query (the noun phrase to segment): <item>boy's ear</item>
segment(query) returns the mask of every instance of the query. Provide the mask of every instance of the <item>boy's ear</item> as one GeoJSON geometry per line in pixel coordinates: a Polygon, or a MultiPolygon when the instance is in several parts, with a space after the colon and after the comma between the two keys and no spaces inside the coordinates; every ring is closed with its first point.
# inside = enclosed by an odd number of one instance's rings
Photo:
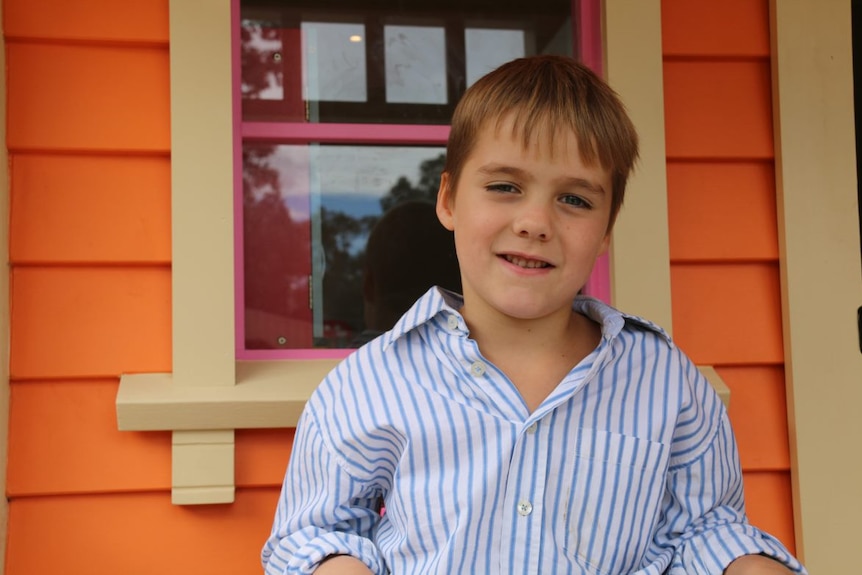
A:
{"type": "Polygon", "coordinates": [[[608,252],[611,240],[611,233],[609,230],[605,235],[603,239],[598,253],[597,258],[607,253],[608,252]]]}
{"type": "Polygon", "coordinates": [[[441,175],[440,185],[438,191],[436,205],[436,212],[439,220],[446,229],[453,231],[454,227],[454,214],[453,207],[454,203],[450,183],[449,173],[444,171],[441,175]]]}

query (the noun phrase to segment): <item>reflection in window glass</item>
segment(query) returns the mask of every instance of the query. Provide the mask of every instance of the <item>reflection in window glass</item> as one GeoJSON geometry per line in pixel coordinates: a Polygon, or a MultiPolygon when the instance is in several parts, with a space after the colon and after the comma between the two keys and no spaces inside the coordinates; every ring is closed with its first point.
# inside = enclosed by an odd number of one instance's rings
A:
{"type": "Polygon", "coordinates": [[[299,350],[351,348],[387,328],[432,283],[460,291],[460,278],[451,234],[438,223],[433,204],[444,159],[445,130],[404,130],[395,125],[446,126],[462,93],[482,74],[513,58],[540,53],[573,54],[578,27],[572,20],[573,0],[544,0],[540,3],[467,0],[448,2],[377,0],[372,3],[349,0],[239,0],[239,39],[241,122],[236,131],[242,143],[242,186],[236,190],[243,207],[236,212],[240,249],[239,352],[243,358],[329,356],[299,350]],[[252,353],[256,350],[284,350],[284,354],[252,353]]]}
{"type": "Polygon", "coordinates": [[[539,53],[573,54],[572,0],[544,0],[540,2],[490,2],[486,0],[460,0],[456,2],[377,0],[371,4],[349,0],[240,0],[241,29],[239,50],[242,56],[242,119],[248,122],[285,122],[355,124],[447,124],[462,92],[486,71],[516,57],[539,53]]]}
{"type": "Polygon", "coordinates": [[[245,344],[247,349],[345,348],[357,346],[385,329],[434,283],[460,291],[460,282],[452,237],[437,221],[434,204],[444,159],[443,147],[312,145],[308,146],[245,144],[244,149],[244,197],[245,344]]]}
{"type": "Polygon", "coordinates": [[[525,35],[523,30],[512,30],[481,28],[466,28],[465,33],[466,75],[468,87],[485,74],[495,69],[504,63],[526,55],[525,42],[525,35]]]}
{"type": "Polygon", "coordinates": [[[386,86],[386,102],[394,103],[447,104],[445,31],[442,27],[401,26],[384,26],[386,86]]]}
{"type": "Polygon", "coordinates": [[[303,22],[301,27],[303,40],[303,83],[306,101],[353,102],[365,102],[367,98],[365,49],[364,39],[365,31],[362,24],[303,22]]]}
{"type": "Polygon", "coordinates": [[[284,50],[282,39],[282,29],[253,21],[244,20],[241,26],[244,50],[244,62],[241,89],[243,97],[265,100],[280,100],[284,99],[283,80],[283,70],[280,64],[284,50]]]}

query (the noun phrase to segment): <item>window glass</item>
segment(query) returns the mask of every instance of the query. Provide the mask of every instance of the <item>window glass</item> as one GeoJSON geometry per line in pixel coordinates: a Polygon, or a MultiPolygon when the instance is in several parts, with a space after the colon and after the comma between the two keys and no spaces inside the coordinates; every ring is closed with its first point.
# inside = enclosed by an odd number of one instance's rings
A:
{"type": "Polygon", "coordinates": [[[367,102],[366,66],[364,44],[364,27],[360,24],[312,22],[302,22],[301,29],[303,61],[302,66],[302,75],[304,90],[304,99],[308,102],[324,101],[331,102],[367,102]]]}
{"type": "Polygon", "coordinates": [[[241,4],[241,37],[243,118],[248,121],[286,121],[352,123],[400,123],[447,124],[453,108],[465,88],[491,68],[516,57],[537,53],[572,54],[571,1],[541,0],[537,2],[470,0],[444,2],[380,0],[360,11],[360,2],[344,0],[329,2],[275,2],[264,0],[244,0],[241,4]]]}
{"type": "Polygon", "coordinates": [[[452,235],[438,223],[433,207],[445,153],[445,128],[463,91],[483,74],[514,58],[539,53],[573,54],[572,0],[416,0],[334,1],[288,0],[241,0],[238,27],[239,82],[235,93],[241,102],[241,181],[236,190],[243,209],[237,216],[238,308],[238,352],[242,358],[274,356],[254,354],[270,351],[286,354],[274,357],[317,357],[310,350],[350,349],[385,330],[432,284],[461,291],[452,235]]]}
{"type": "Polygon", "coordinates": [[[417,26],[384,26],[385,51],[386,103],[397,103],[447,104],[445,48],[445,30],[441,27],[417,26]]]}
{"type": "Polygon", "coordinates": [[[496,29],[466,28],[465,34],[466,70],[467,86],[471,85],[482,76],[506,62],[525,56],[525,34],[523,30],[506,30],[496,29]]]}
{"type": "Polygon", "coordinates": [[[312,348],[316,347],[351,348],[386,329],[423,293],[435,283],[457,291],[461,290],[452,235],[437,222],[434,204],[445,152],[442,147],[392,146],[286,145],[247,144],[243,146],[245,341],[246,349],[312,348]]]}

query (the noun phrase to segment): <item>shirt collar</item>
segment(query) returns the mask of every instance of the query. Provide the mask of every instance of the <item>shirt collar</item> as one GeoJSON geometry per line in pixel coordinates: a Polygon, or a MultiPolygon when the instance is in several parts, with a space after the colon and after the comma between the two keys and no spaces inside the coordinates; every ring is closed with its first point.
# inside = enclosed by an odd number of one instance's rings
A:
{"type": "MultiPolygon", "coordinates": [[[[458,311],[463,305],[462,296],[439,287],[433,287],[416,302],[383,337],[384,350],[412,330],[439,317],[448,323],[451,316],[457,319],[459,329],[467,332],[466,322],[458,311]]],[[[605,340],[614,339],[626,326],[653,331],[670,344],[672,339],[662,328],[652,322],[634,315],[626,314],[595,298],[587,296],[578,296],[573,303],[572,308],[599,323],[602,327],[602,335],[605,340]]]]}
{"type": "Polygon", "coordinates": [[[383,348],[387,348],[404,335],[421,325],[430,321],[436,317],[442,315],[456,317],[462,329],[466,330],[466,325],[463,318],[457,310],[463,305],[463,298],[459,295],[439,287],[432,287],[422,296],[412,306],[383,337],[383,348]]]}
{"type": "Polygon", "coordinates": [[[578,296],[573,303],[573,309],[594,320],[602,326],[602,334],[604,339],[611,339],[615,337],[627,326],[651,331],[657,334],[668,343],[672,342],[671,338],[664,329],[652,322],[638,316],[624,313],[598,299],[588,296],[578,296]]]}

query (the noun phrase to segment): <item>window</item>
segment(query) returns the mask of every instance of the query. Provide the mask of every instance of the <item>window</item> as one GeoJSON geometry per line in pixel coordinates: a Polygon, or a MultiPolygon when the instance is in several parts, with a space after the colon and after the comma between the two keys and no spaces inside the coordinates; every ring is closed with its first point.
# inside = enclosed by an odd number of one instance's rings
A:
{"type": "MultiPolygon", "coordinates": [[[[118,428],[124,431],[173,430],[172,502],[179,504],[233,501],[234,429],[295,427],[309,395],[338,360],[299,358],[293,360],[243,361],[235,352],[235,263],[223,256],[235,245],[233,215],[238,212],[230,178],[236,173],[230,161],[239,119],[231,123],[231,84],[238,86],[229,57],[237,58],[239,0],[221,0],[205,11],[193,0],[170,0],[171,41],[172,219],[173,372],[122,375],[116,401],[118,428]]],[[[663,286],[670,269],[661,247],[666,244],[665,207],[663,113],[654,103],[662,101],[661,14],[657,3],[603,2],[605,39],[599,35],[599,0],[580,0],[577,13],[582,23],[578,50],[585,62],[598,69],[605,44],[608,78],[629,104],[629,111],[640,130],[643,158],[635,175],[626,217],[615,225],[613,273],[615,303],[670,326],[670,292],[663,286]]],[[[391,138],[427,140],[439,126],[404,126],[404,131],[389,127],[391,138]]],[[[609,298],[609,262],[604,260],[605,271],[592,274],[593,293],[609,298]]],[[[274,136],[256,122],[242,126],[247,139],[272,140],[274,136]]],[[[292,124],[293,142],[306,136],[304,123],[292,124]]],[[[363,129],[353,142],[362,142],[369,131],[363,129]]]]}
{"type": "Polygon", "coordinates": [[[460,290],[451,234],[422,225],[435,217],[421,207],[433,204],[444,159],[449,120],[460,95],[476,79],[507,60],[538,53],[578,54],[585,38],[598,34],[579,35],[577,3],[567,0],[491,2],[480,0],[408,3],[386,0],[360,7],[346,0],[329,3],[241,0],[237,54],[240,66],[235,95],[241,102],[237,189],[237,281],[237,357],[242,359],[340,357],[385,328],[433,283],[460,290]],[[399,260],[400,274],[388,273],[386,283],[392,293],[378,294],[377,267],[400,257],[397,243],[424,248],[425,257],[441,264],[410,269],[411,258],[399,260]],[[369,241],[370,235],[384,235],[385,224],[406,216],[384,217],[397,207],[420,223],[402,227],[398,240],[369,241]],[[396,276],[416,278],[416,282],[396,284],[396,276]]]}

